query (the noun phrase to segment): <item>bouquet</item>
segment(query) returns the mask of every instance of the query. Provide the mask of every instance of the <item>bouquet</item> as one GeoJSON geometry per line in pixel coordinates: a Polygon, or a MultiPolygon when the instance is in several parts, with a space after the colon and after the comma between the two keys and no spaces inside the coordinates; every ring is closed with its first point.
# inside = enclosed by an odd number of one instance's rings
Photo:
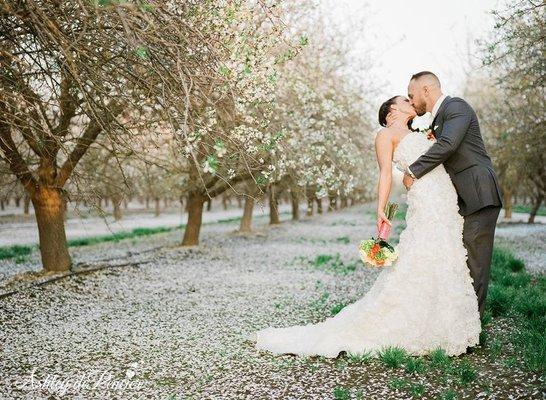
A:
{"type": "MultiPolygon", "coordinates": [[[[381,225],[377,240],[374,236],[370,239],[362,240],[359,245],[359,251],[363,262],[376,267],[389,266],[396,260],[398,255],[394,248],[386,241],[390,233],[390,225],[385,222],[381,225]]],[[[388,203],[385,208],[385,214],[390,221],[395,215],[399,205],[395,203],[388,203]]]]}

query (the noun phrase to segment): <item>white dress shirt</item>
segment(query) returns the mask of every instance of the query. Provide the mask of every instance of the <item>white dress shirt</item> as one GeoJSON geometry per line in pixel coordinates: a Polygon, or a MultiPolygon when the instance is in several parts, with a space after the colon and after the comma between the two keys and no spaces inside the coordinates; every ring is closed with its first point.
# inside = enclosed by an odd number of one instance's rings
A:
{"type": "MultiPolygon", "coordinates": [[[[434,105],[431,114],[432,119],[433,121],[442,103],[447,96],[448,95],[442,94],[437,100],[434,105]]],[[[406,173],[412,177],[413,179],[417,179],[411,171],[409,167],[409,165],[406,169],[406,173]]]]}
{"type": "Polygon", "coordinates": [[[437,100],[435,103],[431,112],[432,119],[434,119],[439,109],[441,104],[443,101],[447,96],[448,95],[442,94],[437,100]]]}

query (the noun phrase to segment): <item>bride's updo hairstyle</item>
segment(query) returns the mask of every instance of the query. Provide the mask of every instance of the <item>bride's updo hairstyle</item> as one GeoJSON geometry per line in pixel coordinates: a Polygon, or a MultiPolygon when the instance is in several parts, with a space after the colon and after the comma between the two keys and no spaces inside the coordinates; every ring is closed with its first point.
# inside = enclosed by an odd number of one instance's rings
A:
{"type": "Polygon", "coordinates": [[[391,110],[391,106],[396,103],[396,99],[400,96],[394,96],[386,101],[380,106],[379,111],[378,117],[379,123],[381,126],[386,127],[387,123],[386,119],[388,115],[391,110]]]}
{"type": "MultiPolygon", "coordinates": [[[[397,95],[389,99],[382,104],[379,109],[378,119],[381,126],[386,127],[387,125],[387,120],[386,122],[387,117],[391,110],[391,106],[395,103],[397,98],[401,96],[397,95]]],[[[414,131],[416,130],[411,127],[412,121],[413,120],[409,120],[407,124],[409,130],[414,131]]]]}

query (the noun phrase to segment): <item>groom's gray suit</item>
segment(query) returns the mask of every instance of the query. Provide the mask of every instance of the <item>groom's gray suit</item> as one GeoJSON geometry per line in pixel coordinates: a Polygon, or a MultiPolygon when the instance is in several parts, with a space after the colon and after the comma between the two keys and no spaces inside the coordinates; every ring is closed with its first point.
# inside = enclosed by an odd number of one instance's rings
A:
{"type": "Polygon", "coordinates": [[[476,114],[470,105],[461,98],[447,96],[440,105],[432,124],[433,131],[437,140],[432,146],[409,167],[410,172],[418,179],[442,163],[450,176],[458,195],[459,212],[464,218],[463,241],[468,253],[467,264],[474,282],[474,286],[478,299],[480,316],[483,316],[488,285],[496,222],[502,206],[502,195],[491,160],[486,151],[476,114]]]}

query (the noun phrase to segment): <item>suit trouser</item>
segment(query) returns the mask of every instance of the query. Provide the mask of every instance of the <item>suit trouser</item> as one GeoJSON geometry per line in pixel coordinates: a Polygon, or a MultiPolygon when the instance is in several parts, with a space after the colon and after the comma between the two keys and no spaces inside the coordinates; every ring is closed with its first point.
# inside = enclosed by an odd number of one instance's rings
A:
{"type": "Polygon", "coordinates": [[[468,255],[467,264],[473,281],[474,289],[477,294],[480,317],[482,317],[484,312],[488,286],[493,248],[494,238],[496,223],[501,207],[495,206],[488,206],[464,217],[463,242],[467,250],[468,255]]]}

